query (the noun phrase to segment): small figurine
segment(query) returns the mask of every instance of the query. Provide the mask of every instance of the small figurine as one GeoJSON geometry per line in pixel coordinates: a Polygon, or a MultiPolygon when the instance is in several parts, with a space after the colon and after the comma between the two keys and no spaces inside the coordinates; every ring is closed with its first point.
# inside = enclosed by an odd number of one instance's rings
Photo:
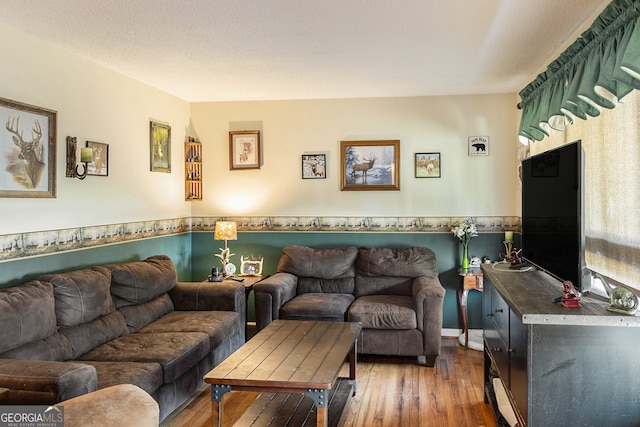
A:
{"type": "Polygon", "coordinates": [[[637,295],[631,289],[621,285],[613,288],[603,276],[597,273],[593,273],[594,279],[600,280],[608,295],[610,303],[606,308],[609,311],[631,315],[635,314],[639,304],[637,295]]]}
{"type": "Polygon", "coordinates": [[[522,261],[520,257],[519,258],[519,253],[520,253],[522,249],[521,249],[517,251],[515,249],[511,251],[510,258],[510,264],[513,266],[517,266],[523,263],[522,262],[522,261]]]}
{"type": "Polygon", "coordinates": [[[568,280],[563,282],[564,290],[562,298],[562,306],[566,308],[581,308],[580,301],[580,294],[576,290],[572,282],[568,280]]]}

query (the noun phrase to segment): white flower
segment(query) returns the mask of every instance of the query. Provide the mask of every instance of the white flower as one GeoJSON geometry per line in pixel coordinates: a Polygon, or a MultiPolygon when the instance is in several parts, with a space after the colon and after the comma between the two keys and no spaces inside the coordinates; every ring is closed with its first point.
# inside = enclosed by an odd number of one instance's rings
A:
{"type": "Polygon", "coordinates": [[[473,218],[465,218],[459,226],[452,227],[451,232],[465,245],[467,245],[472,237],[476,237],[478,235],[476,225],[473,218]]]}

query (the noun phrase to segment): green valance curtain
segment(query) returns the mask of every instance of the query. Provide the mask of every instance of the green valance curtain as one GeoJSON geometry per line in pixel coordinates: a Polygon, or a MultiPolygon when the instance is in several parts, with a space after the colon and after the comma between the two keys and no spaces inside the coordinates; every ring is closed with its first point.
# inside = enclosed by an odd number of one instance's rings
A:
{"type": "Polygon", "coordinates": [[[591,26],[542,73],[520,92],[522,113],[519,134],[531,140],[541,140],[548,135],[550,129],[563,130],[565,125],[573,122],[576,117],[583,119],[598,116],[602,108],[614,108],[617,102],[634,89],[640,89],[640,0],[613,0],[598,17],[591,26]]]}

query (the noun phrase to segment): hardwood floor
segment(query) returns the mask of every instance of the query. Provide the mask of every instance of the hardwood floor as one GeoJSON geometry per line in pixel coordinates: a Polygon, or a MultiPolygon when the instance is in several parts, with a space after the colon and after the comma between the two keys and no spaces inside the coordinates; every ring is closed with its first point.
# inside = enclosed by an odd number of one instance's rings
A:
{"type": "MultiPolygon", "coordinates": [[[[457,344],[457,339],[445,338],[435,368],[428,368],[417,365],[415,358],[359,356],[357,375],[357,394],[348,400],[338,426],[349,427],[442,426],[471,427],[480,426],[495,427],[496,423],[491,407],[484,403],[483,368],[483,355],[481,351],[467,350],[457,344]]],[[[162,423],[162,427],[209,427],[211,423],[211,405],[209,388],[205,388],[202,393],[181,411],[173,415],[162,423]]],[[[224,397],[224,426],[232,426],[257,397],[257,393],[233,392],[224,397]]],[[[342,375],[347,376],[349,365],[345,365],[342,375]]]]}

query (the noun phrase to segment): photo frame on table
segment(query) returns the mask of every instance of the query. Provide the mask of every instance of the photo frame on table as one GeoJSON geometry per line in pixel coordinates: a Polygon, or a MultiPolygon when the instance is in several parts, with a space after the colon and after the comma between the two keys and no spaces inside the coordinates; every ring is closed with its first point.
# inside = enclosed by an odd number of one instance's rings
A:
{"type": "Polygon", "coordinates": [[[415,153],[414,161],[415,169],[415,178],[441,178],[441,152],[427,152],[425,153],[415,153]]]}
{"type": "Polygon", "coordinates": [[[260,156],[260,131],[229,131],[229,150],[230,170],[257,169],[261,169],[260,156]]]}
{"type": "Polygon", "coordinates": [[[7,99],[0,98],[0,120],[4,126],[0,130],[0,158],[1,170],[8,172],[0,175],[0,197],[39,198],[56,198],[56,157],[57,135],[57,111],[43,108],[7,99]]]}
{"type": "Polygon", "coordinates": [[[341,191],[367,191],[390,190],[400,190],[400,140],[381,140],[379,141],[341,141],[340,146],[341,168],[341,191]]]}
{"type": "Polygon", "coordinates": [[[86,141],[86,147],[92,149],[93,157],[92,155],[93,161],[87,164],[87,175],[102,176],[108,176],[109,156],[109,145],[105,143],[86,141]]]}
{"type": "Polygon", "coordinates": [[[326,154],[302,154],[302,179],[326,179],[326,154]]]}
{"type": "Polygon", "coordinates": [[[160,172],[171,173],[171,128],[168,124],[158,123],[160,122],[150,121],[150,170],[154,172],[160,172]]]}

